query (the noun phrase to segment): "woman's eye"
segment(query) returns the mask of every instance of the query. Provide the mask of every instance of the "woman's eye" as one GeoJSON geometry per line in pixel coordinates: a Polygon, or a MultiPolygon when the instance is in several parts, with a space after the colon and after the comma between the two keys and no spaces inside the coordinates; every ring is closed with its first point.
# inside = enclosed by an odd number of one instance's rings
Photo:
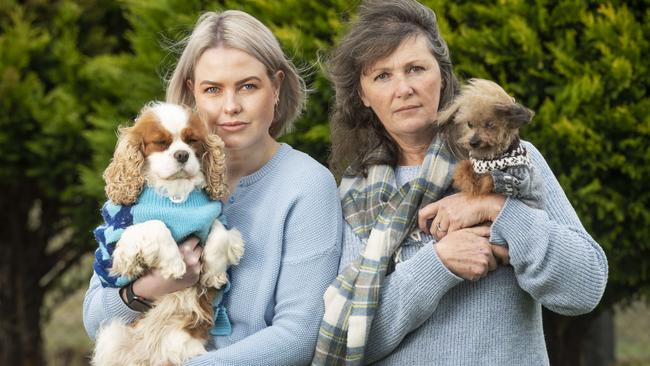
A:
{"type": "Polygon", "coordinates": [[[250,84],[245,84],[240,87],[244,90],[253,90],[257,88],[258,87],[254,84],[252,84],[248,83],[250,84]]]}
{"type": "Polygon", "coordinates": [[[219,92],[219,88],[215,86],[213,86],[205,89],[205,92],[209,94],[215,94],[219,92]]]}
{"type": "Polygon", "coordinates": [[[411,66],[408,70],[409,73],[414,72],[419,72],[424,70],[424,67],[418,66],[411,66]]]}
{"type": "Polygon", "coordinates": [[[494,123],[492,122],[488,122],[486,125],[486,127],[492,129],[490,128],[494,128],[494,123]]]}
{"type": "Polygon", "coordinates": [[[379,74],[374,78],[375,81],[382,80],[386,80],[388,77],[389,76],[388,73],[383,72],[379,74]]]}

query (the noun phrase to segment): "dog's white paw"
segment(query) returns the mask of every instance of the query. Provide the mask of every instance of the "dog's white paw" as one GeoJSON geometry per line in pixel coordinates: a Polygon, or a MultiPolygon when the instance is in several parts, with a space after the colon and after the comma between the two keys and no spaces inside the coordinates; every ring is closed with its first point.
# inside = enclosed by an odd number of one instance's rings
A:
{"type": "Polygon", "coordinates": [[[213,287],[219,289],[228,282],[228,277],[225,271],[215,275],[206,273],[201,276],[201,285],[208,288],[213,287]]]}
{"type": "Polygon", "coordinates": [[[239,231],[235,229],[231,229],[228,233],[229,238],[228,259],[230,265],[235,265],[239,264],[239,262],[244,253],[244,244],[243,240],[239,231]]]}
{"type": "Polygon", "coordinates": [[[113,257],[112,266],[109,271],[110,275],[115,277],[124,276],[130,278],[134,278],[138,276],[146,270],[138,255],[131,249],[135,248],[129,248],[128,245],[117,245],[117,246],[113,253],[113,257]]]}
{"type": "Polygon", "coordinates": [[[183,260],[178,255],[177,257],[173,257],[168,260],[161,260],[159,267],[160,273],[163,277],[168,279],[171,278],[178,279],[182,278],[186,271],[186,266],[183,260]]]}

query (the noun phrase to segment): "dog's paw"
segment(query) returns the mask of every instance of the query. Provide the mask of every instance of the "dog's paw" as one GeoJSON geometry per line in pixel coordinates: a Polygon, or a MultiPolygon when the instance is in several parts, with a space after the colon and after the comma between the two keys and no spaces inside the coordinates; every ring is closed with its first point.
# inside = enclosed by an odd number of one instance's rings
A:
{"type": "Polygon", "coordinates": [[[180,256],[173,256],[173,257],[160,261],[159,266],[160,273],[163,277],[168,279],[171,278],[178,279],[182,278],[186,271],[186,266],[183,260],[180,256]]]}
{"type": "Polygon", "coordinates": [[[215,275],[207,273],[202,275],[201,280],[201,285],[207,288],[213,287],[219,289],[228,282],[228,277],[226,272],[222,272],[215,275]]]}
{"type": "Polygon", "coordinates": [[[227,254],[230,265],[235,265],[239,264],[239,262],[244,253],[244,244],[243,240],[239,231],[235,229],[231,229],[228,233],[229,237],[229,246],[227,254]]]}
{"type": "Polygon", "coordinates": [[[142,262],[139,258],[138,253],[131,250],[124,245],[118,245],[113,253],[112,266],[109,271],[110,275],[115,277],[124,276],[130,278],[134,278],[143,273],[146,269],[142,262]]]}

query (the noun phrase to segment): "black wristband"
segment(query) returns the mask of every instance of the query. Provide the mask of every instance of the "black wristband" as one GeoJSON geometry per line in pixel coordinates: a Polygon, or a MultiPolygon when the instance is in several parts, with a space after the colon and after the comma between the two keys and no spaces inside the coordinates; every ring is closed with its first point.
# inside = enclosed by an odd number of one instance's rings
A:
{"type": "MultiPolygon", "coordinates": [[[[152,302],[144,298],[137,295],[133,292],[133,281],[126,286],[121,289],[122,290],[125,291],[126,299],[125,304],[131,309],[140,312],[145,312],[152,308],[152,302]]],[[[121,296],[121,290],[120,294],[121,296]]]]}

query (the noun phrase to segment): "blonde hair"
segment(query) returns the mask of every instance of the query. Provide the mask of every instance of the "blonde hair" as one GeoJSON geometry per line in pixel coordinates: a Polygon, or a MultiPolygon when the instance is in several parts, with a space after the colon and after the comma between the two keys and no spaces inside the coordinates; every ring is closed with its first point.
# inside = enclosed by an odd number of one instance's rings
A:
{"type": "Polygon", "coordinates": [[[289,130],[304,108],[306,100],[306,87],[304,81],[293,64],[285,55],[278,41],[269,29],[257,19],[247,13],[236,10],[230,10],[219,13],[215,12],[208,12],[201,15],[190,36],[179,44],[183,47],[183,51],[168,82],[166,97],[167,102],[195,107],[194,95],[187,85],[187,80],[194,81],[194,73],[196,64],[201,55],[208,49],[222,46],[243,51],[254,57],[266,67],[269,78],[274,81],[276,72],[280,70],[284,73],[273,121],[269,129],[269,133],[273,138],[277,138],[289,130]]]}

